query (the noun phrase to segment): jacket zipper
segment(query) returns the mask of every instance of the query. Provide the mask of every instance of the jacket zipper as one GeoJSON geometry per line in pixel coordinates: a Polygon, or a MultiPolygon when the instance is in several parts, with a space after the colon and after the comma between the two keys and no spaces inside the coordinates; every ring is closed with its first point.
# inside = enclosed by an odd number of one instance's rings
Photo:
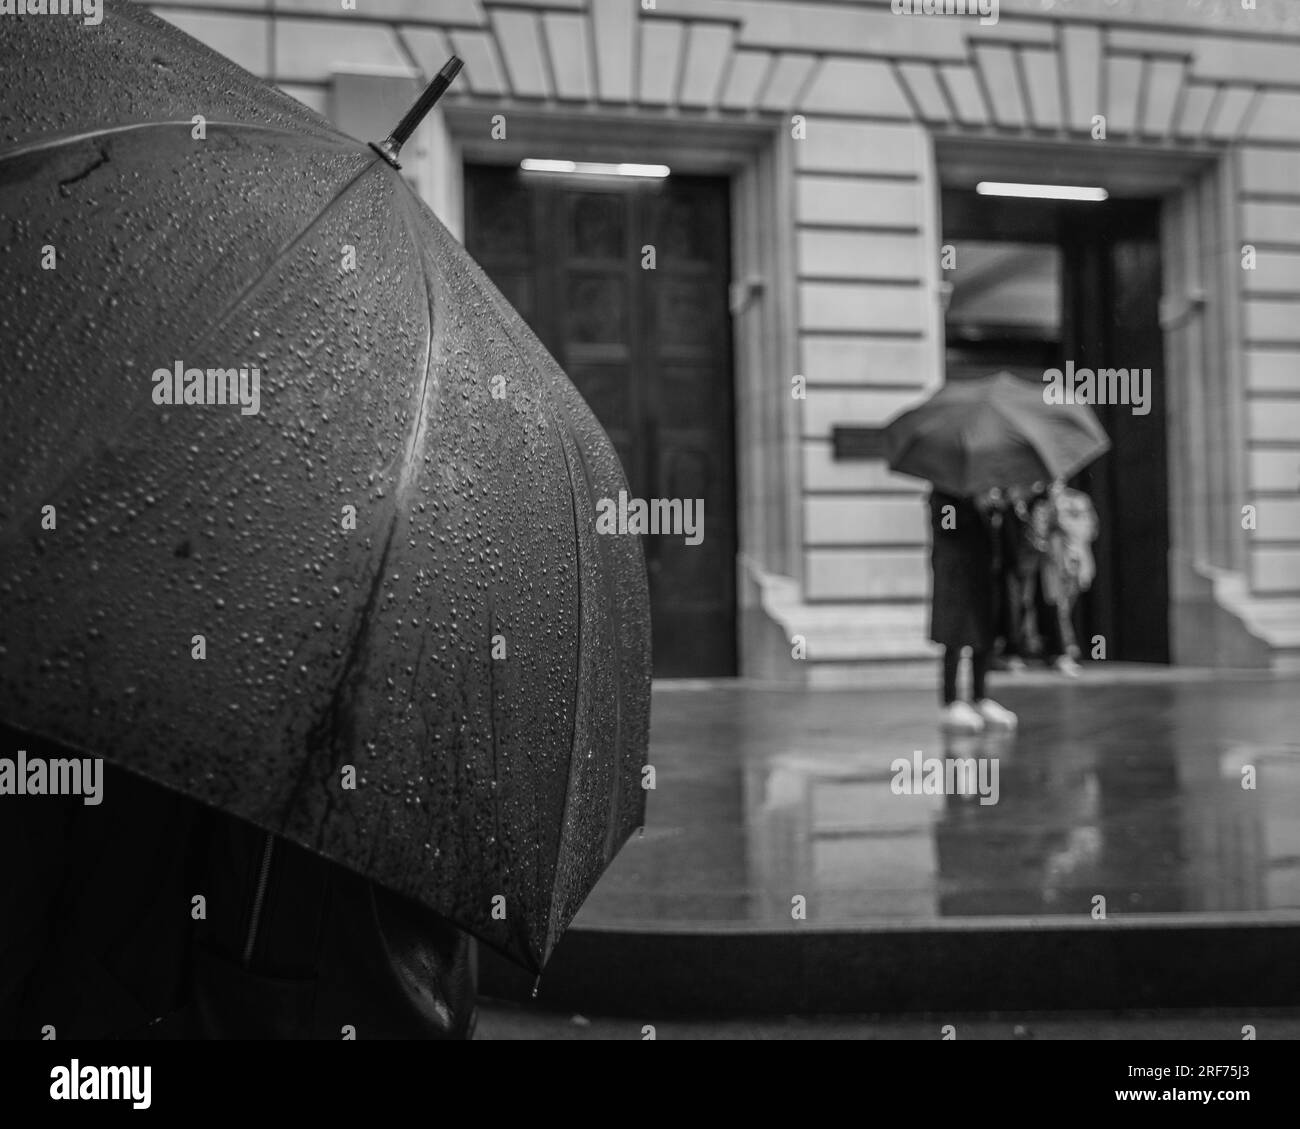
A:
{"type": "Polygon", "coordinates": [[[261,918],[268,883],[274,848],[274,835],[268,832],[265,839],[251,913],[249,927],[243,952],[243,963],[246,968],[250,966],[261,918]]]}

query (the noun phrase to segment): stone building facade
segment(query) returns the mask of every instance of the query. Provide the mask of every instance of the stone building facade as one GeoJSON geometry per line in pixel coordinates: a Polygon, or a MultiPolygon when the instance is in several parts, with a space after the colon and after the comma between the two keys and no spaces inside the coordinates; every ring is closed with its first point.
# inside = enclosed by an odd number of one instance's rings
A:
{"type": "Polygon", "coordinates": [[[970,15],[897,13],[889,0],[403,0],[202,0],[155,8],[156,12],[367,140],[379,138],[401,113],[414,88],[455,51],[467,68],[410,151],[405,171],[452,231],[465,236],[469,165],[515,165],[525,156],[668,163],[676,174],[725,177],[729,188],[729,291],[734,454],[736,671],[757,677],[837,683],[927,663],[928,528],[921,484],[889,474],[879,458],[836,458],[837,428],[867,433],[945,380],[945,190],[969,191],[976,180],[1105,183],[1113,197],[1158,200],[1162,367],[1155,390],[1166,443],[1168,656],[1173,663],[1300,666],[1300,5],[1275,0],[1001,0],[995,23],[970,15]]]}

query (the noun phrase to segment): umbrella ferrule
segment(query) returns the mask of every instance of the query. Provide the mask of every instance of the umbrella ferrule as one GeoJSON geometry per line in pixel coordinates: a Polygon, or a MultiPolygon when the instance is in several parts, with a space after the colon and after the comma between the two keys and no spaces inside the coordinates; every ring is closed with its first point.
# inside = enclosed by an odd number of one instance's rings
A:
{"type": "Polygon", "coordinates": [[[391,133],[380,144],[370,143],[370,147],[395,168],[400,168],[397,158],[401,148],[464,66],[462,60],[453,54],[391,133]]]}
{"type": "Polygon", "coordinates": [[[369,142],[369,147],[378,154],[395,169],[400,169],[401,165],[397,159],[400,148],[391,135],[379,143],[369,142]]]}

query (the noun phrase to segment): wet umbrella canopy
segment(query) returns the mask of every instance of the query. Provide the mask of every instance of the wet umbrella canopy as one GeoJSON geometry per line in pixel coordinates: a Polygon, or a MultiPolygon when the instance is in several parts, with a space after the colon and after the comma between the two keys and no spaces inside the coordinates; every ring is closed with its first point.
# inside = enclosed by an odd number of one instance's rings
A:
{"type": "Polygon", "coordinates": [[[0,27],[0,364],[0,721],[112,760],[303,844],[428,905],[531,967],[538,968],[615,852],[642,819],[649,694],[649,607],[638,538],[595,533],[596,502],[626,487],[614,450],[570,383],[508,304],[381,155],[142,10],[110,2],[98,27],[71,18],[5,19],[0,27]]]}
{"type": "Polygon", "coordinates": [[[1026,487],[1073,475],[1109,449],[1111,443],[1091,407],[1085,404],[1048,404],[1041,386],[1003,371],[979,378],[949,382],[923,403],[896,416],[885,428],[890,469],[930,481],[946,492],[959,496],[972,496],[994,488],[1026,487]]]}

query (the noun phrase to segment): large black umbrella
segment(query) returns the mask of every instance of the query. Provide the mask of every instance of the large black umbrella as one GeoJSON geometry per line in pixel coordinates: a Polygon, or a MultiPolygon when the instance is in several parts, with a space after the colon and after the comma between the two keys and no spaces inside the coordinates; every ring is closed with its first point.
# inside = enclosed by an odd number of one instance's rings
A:
{"type": "Polygon", "coordinates": [[[1026,487],[1073,475],[1109,449],[1110,443],[1092,408],[1085,404],[1048,404],[1040,386],[1003,371],[982,377],[949,382],[923,403],[896,416],[884,429],[890,469],[932,482],[943,491],[959,496],[972,496],[994,488],[1026,487]]]}
{"type": "Polygon", "coordinates": [[[143,10],[110,0],[98,28],[67,18],[0,19],[0,365],[0,721],[113,761],[291,839],[420,901],[536,969],[612,857],[642,818],[650,675],[648,595],[638,538],[595,533],[596,502],[626,487],[614,450],[567,378],[469,257],[382,156],[143,10]]]}

